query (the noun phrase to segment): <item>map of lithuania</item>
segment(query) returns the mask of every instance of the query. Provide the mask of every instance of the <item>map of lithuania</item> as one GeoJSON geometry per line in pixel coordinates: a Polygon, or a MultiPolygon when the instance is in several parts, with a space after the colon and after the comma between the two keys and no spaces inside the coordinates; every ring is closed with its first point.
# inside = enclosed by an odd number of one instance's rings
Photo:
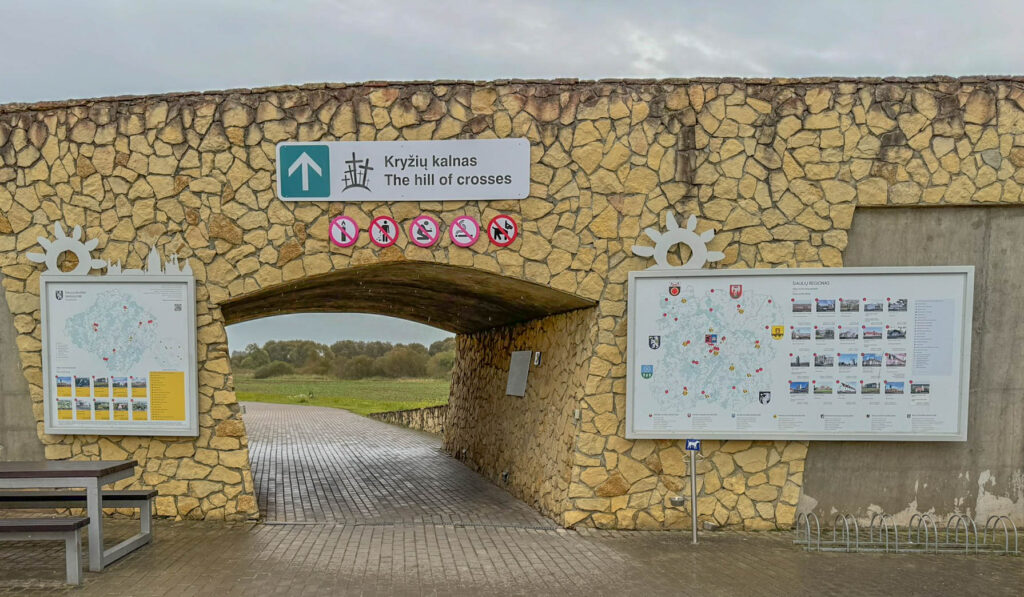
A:
{"type": "Polygon", "coordinates": [[[753,293],[742,294],[742,285],[735,289],[738,296],[731,296],[729,287],[697,290],[689,286],[681,289],[670,287],[660,300],[658,326],[661,348],[657,351],[660,364],[656,375],[658,406],[663,412],[681,412],[700,405],[713,404],[724,411],[741,410],[758,403],[759,392],[772,388],[771,374],[777,351],[771,336],[771,326],[783,324],[784,310],[767,295],[753,293]]]}
{"type": "Polygon", "coordinates": [[[111,372],[127,372],[141,361],[146,351],[158,344],[159,324],[152,314],[136,303],[131,296],[119,290],[112,290],[99,294],[91,307],[70,317],[65,323],[65,333],[75,346],[100,358],[111,372]]]}

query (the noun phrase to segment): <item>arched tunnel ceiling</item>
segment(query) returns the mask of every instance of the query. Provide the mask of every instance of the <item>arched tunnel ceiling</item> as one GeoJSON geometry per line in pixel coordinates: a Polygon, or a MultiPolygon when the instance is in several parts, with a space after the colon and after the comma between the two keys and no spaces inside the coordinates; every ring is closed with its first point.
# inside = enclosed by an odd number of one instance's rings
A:
{"type": "Polygon", "coordinates": [[[456,333],[470,333],[596,305],[594,301],[541,285],[479,270],[442,264],[402,261],[359,266],[285,283],[224,302],[221,307],[227,325],[279,314],[311,312],[347,312],[381,314],[419,322],[456,333]]]}

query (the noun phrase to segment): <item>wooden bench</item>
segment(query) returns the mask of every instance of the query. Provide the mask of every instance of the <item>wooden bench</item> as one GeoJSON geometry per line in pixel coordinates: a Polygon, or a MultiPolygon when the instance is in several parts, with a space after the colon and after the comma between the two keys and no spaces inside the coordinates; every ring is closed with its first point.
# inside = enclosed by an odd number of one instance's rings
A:
{"type": "MultiPolygon", "coordinates": [[[[141,546],[152,542],[152,499],[158,495],[158,490],[102,490],[102,508],[125,508],[138,509],[140,513],[140,532],[109,550],[104,557],[112,561],[141,546]]],[[[87,507],[87,493],[82,490],[0,490],[0,509],[83,508],[87,507]]]]}
{"type": "Polygon", "coordinates": [[[81,585],[81,529],[89,524],[89,517],[66,517],[64,518],[26,518],[0,519],[0,541],[34,541],[63,540],[65,544],[66,568],[66,580],[68,584],[81,585]]]}

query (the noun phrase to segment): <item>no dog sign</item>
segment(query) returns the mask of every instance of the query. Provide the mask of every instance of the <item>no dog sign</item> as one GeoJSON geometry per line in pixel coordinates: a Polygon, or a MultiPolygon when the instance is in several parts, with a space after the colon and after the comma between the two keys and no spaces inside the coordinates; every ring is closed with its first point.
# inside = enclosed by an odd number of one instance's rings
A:
{"type": "Polygon", "coordinates": [[[510,216],[501,214],[491,219],[487,229],[488,235],[492,244],[501,247],[507,247],[518,237],[518,227],[515,221],[510,216]]]}

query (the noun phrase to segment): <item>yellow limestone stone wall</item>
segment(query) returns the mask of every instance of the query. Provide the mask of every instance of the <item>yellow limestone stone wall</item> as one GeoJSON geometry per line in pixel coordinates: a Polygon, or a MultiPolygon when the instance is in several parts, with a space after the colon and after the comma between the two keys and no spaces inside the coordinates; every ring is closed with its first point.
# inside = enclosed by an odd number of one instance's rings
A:
{"type": "MultiPolygon", "coordinates": [[[[123,484],[159,488],[158,511],[167,516],[234,519],[255,515],[244,428],[235,399],[220,304],[225,299],[351,265],[403,259],[468,266],[539,283],[594,299],[593,349],[566,383],[582,375],[582,397],[573,405],[552,407],[563,417],[579,407],[582,417],[574,429],[568,492],[560,504],[554,480],[515,481],[514,491],[567,524],[627,528],[674,528],[686,525],[686,513],[667,504],[683,485],[680,442],[624,440],[626,274],[650,264],[628,252],[647,226],[663,227],[663,213],[701,216],[701,229],[718,229],[713,247],[727,254],[720,267],[839,266],[856,206],[1021,204],[1024,157],[1024,83],[1016,79],[939,79],[909,80],[765,80],[462,82],[330,85],[0,106],[0,265],[6,297],[18,334],[16,342],[36,417],[42,420],[38,280],[39,268],[23,256],[59,220],[99,240],[98,257],[138,268],[151,247],[188,258],[196,274],[198,290],[201,434],[194,440],[46,435],[38,428],[48,458],[138,458],[145,472],[123,484]],[[327,204],[322,202],[283,203],[274,196],[274,148],[277,141],[431,139],[525,137],[531,141],[531,192],[524,201],[327,204]],[[431,249],[416,248],[403,237],[395,247],[379,251],[363,236],[357,246],[341,250],[327,242],[328,218],[345,212],[365,227],[372,216],[388,213],[403,223],[425,211],[447,223],[463,212],[485,220],[502,211],[522,221],[522,237],[505,250],[480,242],[470,249],[453,248],[447,238],[431,249]]],[[[806,445],[797,442],[707,443],[699,509],[703,519],[753,529],[789,526],[800,489],[806,445]]],[[[451,426],[451,445],[472,445],[471,436],[503,429],[500,419],[476,416],[473,429],[451,426]]],[[[484,455],[476,465],[492,479],[503,461],[484,455]]],[[[551,472],[528,464],[518,470],[551,472]]]]}
{"type": "Polygon", "coordinates": [[[497,484],[552,518],[559,518],[565,509],[572,469],[575,438],[574,411],[582,400],[588,362],[593,349],[596,321],[595,309],[583,309],[522,324],[458,337],[457,352],[444,444],[445,450],[497,484]],[[510,353],[518,350],[541,351],[541,364],[530,368],[526,394],[523,398],[505,395],[510,353]]]}

